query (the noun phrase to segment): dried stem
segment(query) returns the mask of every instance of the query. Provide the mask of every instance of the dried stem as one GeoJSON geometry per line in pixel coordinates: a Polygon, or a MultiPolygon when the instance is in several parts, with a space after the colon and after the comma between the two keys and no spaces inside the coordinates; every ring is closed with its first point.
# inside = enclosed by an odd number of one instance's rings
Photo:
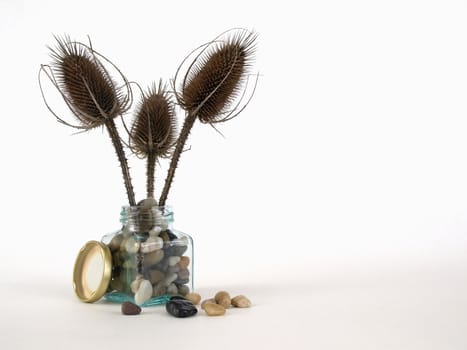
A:
{"type": "Polygon", "coordinates": [[[147,198],[154,198],[154,189],[155,175],[156,155],[154,152],[149,152],[147,156],[147,198]]]}
{"type": "Polygon", "coordinates": [[[171,161],[165,182],[159,201],[159,206],[164,206],[166,202],[169,191],[173,180],[180,156],[182,153],[187,139],[197,117],[196,114],[187,113],[185,120],[178,139],[171,161]]]}
{"type": "Polygon", "coordinates": [[[128,163],[124,151],[123,146],[120,139],[115,123],[113,119],[106,119],[105,124],[114,147],[121,167],[125,186],[130,206],[136,206],[135,196],[131,180],[128,163]]]}

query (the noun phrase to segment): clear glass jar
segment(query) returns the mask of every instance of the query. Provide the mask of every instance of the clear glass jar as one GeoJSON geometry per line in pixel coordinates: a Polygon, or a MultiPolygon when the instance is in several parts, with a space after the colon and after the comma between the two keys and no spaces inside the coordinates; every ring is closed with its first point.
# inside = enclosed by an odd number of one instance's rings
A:
{"type": "Polygon", "coordinates": [[[173,212],[170,206],[159,207],[155,206],[124,206],[121,211],[120,220],[123,226],[119,231],[104,236],[101,241],[109,248],[112,259],[111,277],[104,297],[111,302],[120,302],[131,301],[143,306],[159,305],[168,301],[172,295],[185,295],[193,290],[193,241],[190,236],[173,228],[173,212]]]}

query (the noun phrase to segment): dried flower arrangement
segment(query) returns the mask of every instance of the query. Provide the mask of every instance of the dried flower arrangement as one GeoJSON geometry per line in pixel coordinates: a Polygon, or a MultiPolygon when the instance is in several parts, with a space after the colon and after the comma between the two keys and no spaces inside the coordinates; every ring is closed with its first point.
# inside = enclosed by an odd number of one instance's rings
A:
{"type": "Polygon", "coordinates": [[[230,120],[239,114],[251,100],[256,87],[258,76],[250,83],[252,61],[255,50],[256,34],[245,29],[233,29],[223,33],[211,41],[195,50],[182,61],[172,81],[172,92],[161,81],[142,93],[142,97],[135,111],[135,116],[130,130],[126,127],[123,117],[129,111],[133,101],[133,94],[130,82],[113,63],[94,49],[92,45],[72,40],[67,36],[62,38],[56,37],[56,48],[49,48],[53,59],[50,65],[41,65],[39,79],[42,96],[47,107],[61,123],[84,131],[103,126],[107,131],[114,147],[121,167],[129,205],[135,207],[136,201],[124,146],[124,143],[134,155],[147,160],[147,192],[146,197],[159,206],[165,206],[180,157],[192,128],[197,119],[202,123],[212,125],[230,120]],[[66,121],[53,110],[47,101],[41,79],[44,74],[60,94],[79,124],[74,125],[66,121]],[[154,200],[154,175],[157,161],[163,158],[171,158],[169,169],[158,202],[154,200]],[[176,136],[176,105],[185,111],[185,117],[180,133],[176,136]],[[115,122],[116,117],[120,117],[125,129],[129,135],[129,143],[122,141],[115,122]],[[117,72],[120,84],[110,72],[110,68],[117,72]],[[188,66],[180,83],[179,77],[184,66],[188,66]]]}
{"type": "MultiPolygon", "coordinates": [[[[101,242],[90,241],[81,250],[75,263],[74,278],[76,295],[83,301],[92,302],[105,295],[108,300],[119,302],[133,302],[145,306],[156,305],[166,302],[171,294],[186,295],[193,287],[192,272],[193,254],[191,237],[171,227],[172,214],[166,203],[180,157],[196,120],[211,126],[234,118],[248,105],[255,91],[258,75],[251,79],[251,67],[255,50],[256,34],[243,29],[234,29],[223,33],[213,40],[191,52],[180,64],[172,81],[171,90],[161,81],[154,83],[144,92],[137,83],[129,81],[113,63],[94,49],[91,44],[73,41],[67,36],[62,38],[56,37],[56,47],[50,49],[52,60],[51,65],[42,65],[39,74],[39,83],[45,104],[59,122],[82,131],[103,127],[107,130],[120,163],[129,205],[122,208],[121,221],[125,225],[120,230],[103,237],[101,242]],[[146,196],[142,201],[136,202],[129,167],[125,152],[126,148],[138,158],[146,159],[146,196]],[[52,83],[77,121],[76,125],[66,121],[53,110],[47,100],[42,80],[44,76],[52,83]],[[90,256],[98,251],[104,259],[104,271],[97,290],[90,289],[85,276],[90,256]],[[167,174],[158,202],[155,198],[155,171],[160,159],[171,159],[167,174]],[[137,85],[142,96],[133,111],[134,116],[129,128],[123,117],[129,112],[133,102],[132,85],[137,85]],[[183,110],[185,115],[181,129],[177,136],[176,117],[177,107],[183,110]],[[119,117],[128,136],[128,142],[122,140],[115,121],[119,117]]],[[[173,301],[171,306],[185,307],[184,301],[173,301]]]]}

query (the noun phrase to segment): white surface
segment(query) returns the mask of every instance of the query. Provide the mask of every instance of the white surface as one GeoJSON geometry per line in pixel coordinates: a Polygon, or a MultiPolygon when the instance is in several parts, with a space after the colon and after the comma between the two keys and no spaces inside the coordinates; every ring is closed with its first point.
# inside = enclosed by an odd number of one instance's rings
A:
{"type": "Polygon", "coordinates": [[[53,281],[24,282],[2,287],[9,301],[2,306],[3,327],[0,337],[3,349],[59,348],[76,349],[127,349],[136,346],[151,346],[159,348],[226,349],[258,348],[277,349],[381,349],[419,350],[436,349],[462,350],[467,348],[466,330],[467,325],[467,284],[465,280],[467,269],[453,266],[416,268],[412,267],[384,269],[366,266],[360,269],[323,273],[304,273],[308,277],[290,284],[277,280],[261,283],[250,281],[246,285],[222,283],[197,289],[204,298],[212,297],[221,285],[233,294],[244,293],[255,303],[251,309],[229,309],[223,317],[207,317],[201,309],[199,314],[189,319],[176,319],[167,314],[164,307],[145,308],[139,316],[122,316],[118,305],[104,303],[82,304],[74,298],[69,285],[53,281]],[[31,299],[31,289],[36,295],[31,299]]]}
{"type": "MultiPolygon", "coordinates": [[[[241,343],[254,347],[311,349],[466,349],[467,177],[467,6],[464,0],[415,1],[257,1],[109,1],[82,0],[73,4],[58,0],[32,1],[0,0],[0,36],[2,43],[0,74],[1,119],[0,140],[2,215],[0,286],[0,349],[62,348],[102,348],[103,343],[114,349],[123,343],[156,338],[181,344],[194,344],[193,348],[239,348],[241,343]],[[238,26],[255,29],[260,35],[256,65],[261,74],[256,96],[241,116],[219,127],[225,139],[208,127],[197,124],[189,140],[191,150],[183,154],[169,200],[175,207],[176,227],[193,235],[196,246],[196,280],[201,292],[209,294],[222,287],[250,295],[256,307],[236,312],[221,319],[172,320],[159,310],[148,311],[144,316],[130,319],[120,316],[117,308],[105,305],[84,305],[74,300],[69,283],[75,254],[84,243],[118,228],[118,209],[126,201],[119,168],[106,133],[96,131],[71,137],[73,131],[56,123],[42,103],[37,82],[38,64],[50,61],[45,45],[53,45],[52,34],[66,33],[82,41],[90,34],[94,47],[114,61],[129,78],[145,86],[160,78],[169,79],[187,52],[227,29],[238,26]]],[[[138,198],[144,193],[144,164],[130,156],[132,174],[138,198]]],[[[164,170],[158,172],[160,185],[164,170]]]]}

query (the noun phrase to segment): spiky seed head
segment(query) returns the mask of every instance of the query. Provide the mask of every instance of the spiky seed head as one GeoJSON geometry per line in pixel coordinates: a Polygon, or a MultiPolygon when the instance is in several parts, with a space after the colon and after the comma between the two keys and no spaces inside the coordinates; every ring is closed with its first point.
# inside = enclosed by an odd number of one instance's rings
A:
{"type": "Polygon", "coordinates": [[[164,85],[159,81],[159,85],[153,84],[147,93],[143,94],[142,100],[138,106],[135,119],[130,132],[130,147],[135,154],[144,158],[150,153],[154,153],[156,157],[160,157],[164,158],[170,156],[176,137],[176,122],[174,104],[164,85]]]}
{"type": "Polygon", "coordinates": [[[229,35],[225,40],[214,41],[206,51],[196,59],[186,74],[179,99],[182,108],[192,113],[197,110],[197,116],[202,123],[214,123],[224,121],[223,114],[232,104],[242,89],[244,81],[250,67],[255,49],[256,34],[245,31],[239,31],[229,35]]]}
{"type": "Polygon", "coordinates": [[[88,129],[103,125],[107,119],[114,118],[124,112],[127,108],[127,103],[128,99],[124,94],[122,90],[117,88],[109,73],[91,48],[82,43],[71,41],[69,37],[61,38],[56,37],[57,45],[55,49],[51,49],[51,54],[53,58],[52,67],[56,80],[57,86],[61,92],[67,104],[81,124],[88,129]]]}

